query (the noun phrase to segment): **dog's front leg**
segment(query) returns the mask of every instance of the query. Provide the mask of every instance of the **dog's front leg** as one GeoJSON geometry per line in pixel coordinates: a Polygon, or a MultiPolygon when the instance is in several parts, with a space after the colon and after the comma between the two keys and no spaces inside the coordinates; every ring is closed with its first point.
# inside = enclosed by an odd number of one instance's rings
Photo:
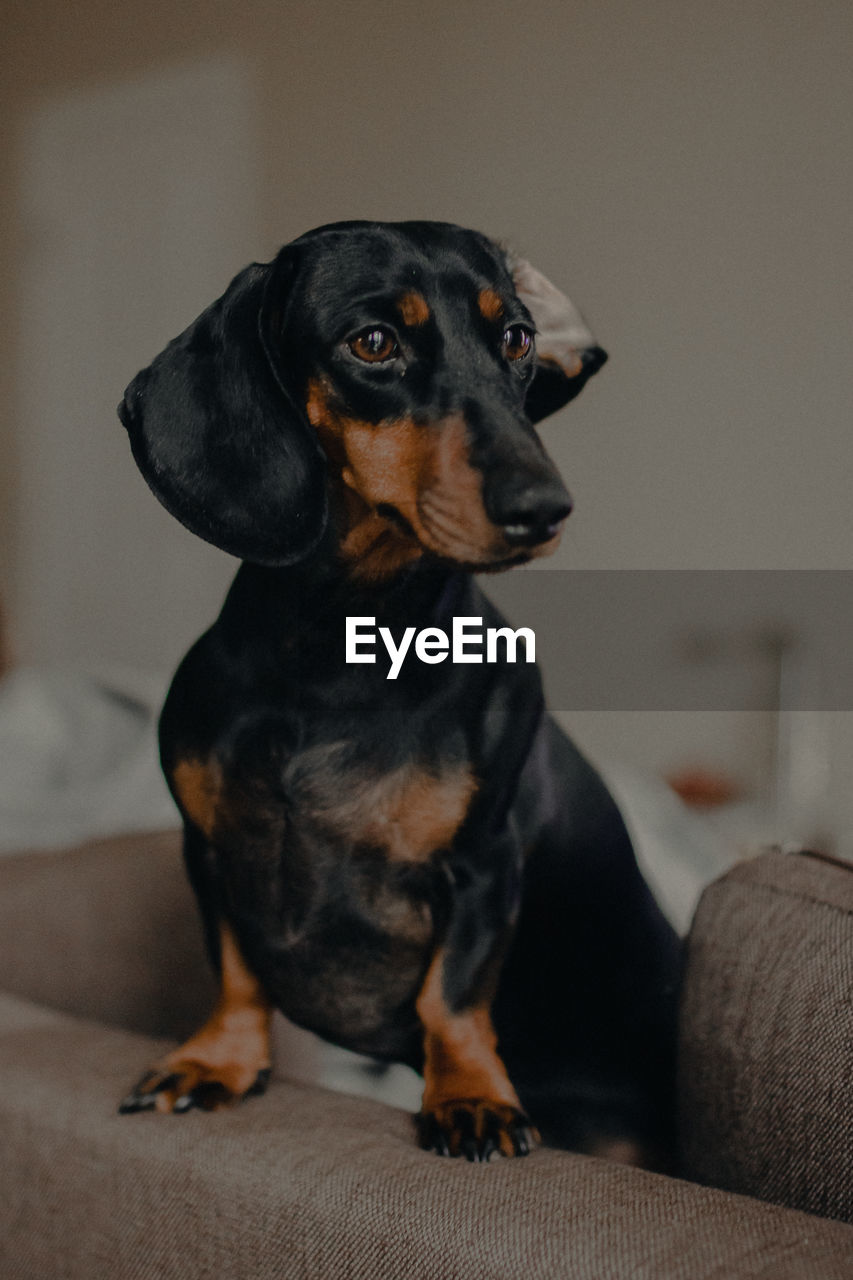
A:
{"type": "Polygon", "coordinates": [[[424,1092],[418,1122],[420,1145],[426,1149],[479,1162],[487,1160],[494,1154],[525,1155],[536,1145],[538,1137],[523,1109],[497,1050],[497,1039],[491,1020],[491,1004],[515,913],[513,885],[518,879],[517,858],[511,854],[497,877],[494,868],[474,869],[467,863],[455,880],[449,925],[429,967],[416,1004],[424,1035],[424,1092]]]}
{"type": "Polygon", "coordinates": [[[270,1045],[271,1006],[258,981],[248,969],[230,927],[223,922],[219,928],[220,995],[213,1013],[201,1029],[147,1072],[120,1104],[120,1113],[154,1110],[161,1112],[183,1113],[191,1109],[214,1110],[265,1091],[271,1072],[270,1045]]]}

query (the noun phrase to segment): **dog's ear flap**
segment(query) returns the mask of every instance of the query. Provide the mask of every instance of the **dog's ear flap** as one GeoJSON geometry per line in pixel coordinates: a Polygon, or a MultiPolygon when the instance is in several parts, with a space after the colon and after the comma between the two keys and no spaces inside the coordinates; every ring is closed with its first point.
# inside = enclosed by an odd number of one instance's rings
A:
{"type": "Polygon", "coordinates": [[[607,361],[607,353],[599,346],[580,313],[571,301],[525,259],[511,258],[509,263],[517,295],[529,311],[536,325],[537,369],[527,393],[525,408],[532,422],[537,422],[555,412],[576,397],[588,381],[607,361]]]}
{"type": "Polygon", "coordinates": [[[324,455],[303,412],[286,386],[286,374],[273,356],[267,335],[272,311],[279,309],[292,265],[286,248],[271,265],[251,265],[234,279],[225,293],[130,383],[118,411],[139,468],[158,499],[187,529],[232,555],[261,564],[285,565],[303,558],[320,541],[327,519],[324,455]]]}

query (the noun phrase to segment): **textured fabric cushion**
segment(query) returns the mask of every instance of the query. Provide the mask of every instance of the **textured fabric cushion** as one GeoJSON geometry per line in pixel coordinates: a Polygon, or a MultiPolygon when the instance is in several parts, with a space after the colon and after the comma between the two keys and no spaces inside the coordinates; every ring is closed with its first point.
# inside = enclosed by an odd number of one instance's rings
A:
{"type": "Polygon", "coordinates": [[[183,867],[180,833],[172,831],[94,841],[62,852],[29,853],[0,859],[0,989],[59,1009],[139,1031],[179,1038],[191,1033],[213,1004],[216,987],[204,953],[200,920],[183,867]]]}
{"type": "Polygon", "coordinates": [[[690,936],[681,1029],[680,1120],[686,1172],[697,1180],[827,1216],[853,1221],[853,867],[810,855],[772,852],[739,865],[704,893],[690,936]]]}
{"type": "MultiPolygon", "coordinates": [[[[179,831],[166,831],[95,840],[61,852],[36,852],[0,858],[0,990],[61,1010],[147,1034],[185,1039],[209,1016],[218,987],[204,949],[199,912],[184,869],[179,831]]],[[[319,1042],[277,1013],[273,1020],[274,1063],[291,1077],[316,1081],[321,1069],[319,1042]]],[[[337,1075],[349,1075],[338,1060],[337,1075]]],[[[148,1063],[137,1063],[137,1077],[148,1063]]]]}
{"type": "Polygon", "coordinates": [[[20,1280],[89,1280],[102,1275],[114,1280],[459,1280],[622,1280],[700,1280],[704,1277],[777,1280],[848,1280],[853,1271],[853,1228],[594,1159],[548,1151],[480,1167],[418,1151],[409,1116],[380,1104],[303,1086],[273,1083],[268,1094],[227,1112],[173,1117],[116,1115],[115,1102],[136,1070],[162,1047],[138,1035],[82,1021],[0,997],[0,1274],[20,1280]]]}

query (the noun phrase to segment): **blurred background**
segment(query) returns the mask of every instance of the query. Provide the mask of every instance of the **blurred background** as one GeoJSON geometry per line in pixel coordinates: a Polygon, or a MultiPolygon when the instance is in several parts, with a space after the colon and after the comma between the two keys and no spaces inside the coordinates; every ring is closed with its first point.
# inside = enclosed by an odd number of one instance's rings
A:
{"type": "MultiPolygon", "coordinates": [[[[558,556],[544,572],[558,594],[571,578],[553,570],[848,570],[853,556],[853,343],[850,230],[853,8],[842,0],[714,0],[587,0],[520,5],[503,0],[355,5],[339,0],[194,3],[33,0],[7,13],[0,56],[4,137],[0,193],[3,347],[0,356],[0,584],[8,673],[0,688],[0,804],[8,847],[88,833],[83,815],[100,806],[96,829],[174,820],[144,767],[101,796],[102,773],[120,757],[118,705],[140,707],[139,733],[151,745],[150,711],[185,648],[215,616],[235,563],[190,536],[156,504],[135,469],[114,409],[130,377],[224,288],[233,274],[312,226],[343,218],[437,218],[474,226],[511,245],[565,289],[583,310],[612,361],[581,398],[542,429],[577,503],[558,556]],[[54,825],[26,826],[37,784],[66,794],[54,825]]],[[[849,710],[784,697],[814,664],[807,616],[783,617],[757,611],[710,636],[706,624],[665,637],[662,661],[729,663],[762,693],[738,706],[562,708],[575,738],[615,776],[669,779],[692,806],[708,807],[725,844],[766,836],[814,841],[843,855],[853,844],[853,726],[849,710]]]]}

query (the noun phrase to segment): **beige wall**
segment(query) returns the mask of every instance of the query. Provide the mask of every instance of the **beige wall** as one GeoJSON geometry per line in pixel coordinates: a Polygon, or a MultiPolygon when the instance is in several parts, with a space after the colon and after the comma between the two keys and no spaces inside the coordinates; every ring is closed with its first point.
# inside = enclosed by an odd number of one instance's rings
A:
{"type": "MultiPolygon", "coordinates": [[[[520,6],[500,0],[371,6],[318,2],[124,5],[33,0],[4,25],[3,80],[13,132],[32,105],[82,84],[117,81],[160,65],[239,47],[256,69],[263,242],[246,250],[265,252],[309,226],[340,217],[435,216],[466,222],[512,240],[572,288],[612,350],[613,362],[594,393],[550,433],[579,503],[562,562],[605,565],[847,566],[853,539],[851,510],[849,220],[853,189],[849,144],[853,81],[849,74],[853,11],[843,0],[780,0],[772,4],[597,0],[520,6]]],[[[14,157],[4,175],[3,315],[14,354],[16,245],[27,229],[14,223],[14,157]]],[[[14,423],[3,430],[4,512],[8,510],[14,423]]],[[[0,369],[7,414],[15,375],[6,357],[0,369]]]]}
{"type": "MultiPolygon", "coordinates": [[[[244,252],[221,265],[221,285],[239,266],[313,225],[343,217],[436,217],[474,225],[519,247],[572,293],[613,355],[610,366],[577,404],[544,430],[578,503],[558,563],[564,567],[848,567],[853,549],[850,240],[853,8],[844,0],[717,0],[583,0],[522,5],[495,0],[357,5],[346,2],[125,4],[32,0],[5,23],[0,80],[11,148],[2,171],[0,287],[6,340],[0,360],[0,580],[14,607],[26,596],[20,544],[17,333],[27,306],[18,268],[32,233],[19,211],[20,142],[32,112],[79,89],[110,85],[221,54],[240,54],[253,76],[259,219],[247,219],[244,252]]],[[[102,636],[106,657],[115,658],[109,590],[100,598],[91,595],[93,659],[102,636]]],[[[179,625],[191,629],[217,606],[212,592],[179,625]]],[[[177,622],[166,655],[183,635],[177,622]]]]}

